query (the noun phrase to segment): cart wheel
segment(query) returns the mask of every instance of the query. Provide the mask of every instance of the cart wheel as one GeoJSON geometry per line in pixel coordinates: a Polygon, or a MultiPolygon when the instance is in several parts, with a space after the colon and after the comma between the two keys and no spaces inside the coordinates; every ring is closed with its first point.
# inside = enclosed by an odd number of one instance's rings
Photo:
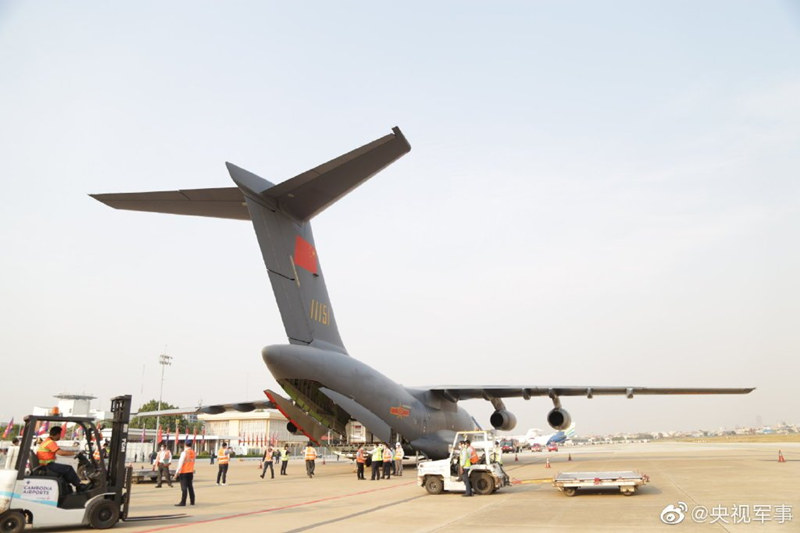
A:
{"type": "Polygon", "coordinates": [[[119,521],[119,507],[113,500],[98,500],[87,509],[89,526],[95,529],[106,529],[114,526],[119,521]]]}
{"type": "Polygon", "coordinates": [[[0,516],[0,532],[5,533],[21,533],[25,528],[26,522],[24,514],[19,511],[9,511],[0,516]]]}
{"type": "Polygon", "coordinates": [[[635,494],[635,487],[630,487],[632,488],[624,489],[622,491],[623,495],[627,496],[631,496],[635,494]]]}
{"type": "Polygon", "coordinates": [[[577,488],[575,487],[563,487],[563,493],[567,496],[571,496],[569,497],[575,496],[577,492],[577,488]]]}
{"type": "Polygon", "coordinates": [[[471,477],[471,483],[474,491],[480,495],[488,495],[492,493],[494,488],[494,481],[489,473],[481,472],[471,477]]]}
{"type": "Polygon", "coordinates": [[[443,481],[440,477],[434,476],[428,476],[425,480],[424,484],[426,489],[428,493],[433,494],[439,494],[443,492],[443,481]]]}

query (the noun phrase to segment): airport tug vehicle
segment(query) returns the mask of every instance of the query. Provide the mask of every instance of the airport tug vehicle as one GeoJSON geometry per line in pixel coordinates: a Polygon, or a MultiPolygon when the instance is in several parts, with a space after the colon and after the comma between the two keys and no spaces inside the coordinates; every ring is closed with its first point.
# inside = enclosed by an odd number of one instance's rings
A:
{"type": "MultiPolygon", "coordinates": [[[[98,448],[103,439],[92,418],[51,415],[45,416],[26,415],[19,453],[15,467],[9,470],[0,470],[0,533],[20,533],[29,523],[34,528],[74,526],[87,526],[97,529],[111,528],[121,519],[126,521],[130,494],[130,467],[125,467],[125,454],[128,438],[128,427],[131,409],[131,395],[125,395],[111,399],[111,410],[113,414],[112,433],[108,455],[98,448]],[[48,427],[74,424],[73,428],[80,427],[85,440],[84,449],[77,453],[77,473],[83,483],[76,493],[63,478],[48,471],[45,465],[39,465],[36,453],[36,428],[48,427]]],[[[61,443],[65,450],[69,448],[64,438],[61,443]]]]}
{"type": "Polygon", "coordinates": [[[605,472],[560,472],[554,479],[552,484],[567,496],[575,496],[578,490],[597,489],[618,489],[623,495],[628,496],[634,495],[638,488],[649,481],[649,476],[632,471],[609,471],[605,472]]]}
{"type": "Polygon", "coordinates": [[[505,485],[510,485],[510,480],[499,462],[493,459],[501,453],[499,449],[495,450],[494,439],[489,431],[464,431],[456,433],[451,449],[450,457],[446,459],[420,461],[417,468],[418,474],[417,478],[419,485],[423,487],[431,494],[439,494],[445,491],[456,492],[466,492],[466,487],[459,475],[459,442],[469,439],[479,458],[478,463],[471,465],[469,475],[473,492],[480,495],[488,495],[498,490],[505,485]]]}

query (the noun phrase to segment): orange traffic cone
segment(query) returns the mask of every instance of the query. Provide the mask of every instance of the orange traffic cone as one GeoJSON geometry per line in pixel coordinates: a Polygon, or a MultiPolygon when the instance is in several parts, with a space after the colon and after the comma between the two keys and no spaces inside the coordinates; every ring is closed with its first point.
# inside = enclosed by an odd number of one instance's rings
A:
{"type": "Polygon", "coordinates": [[[571,454],[572,453],[568,454],[568,461],[572,461],[571,454]]]}
{"type": "Polygon", "coordinates": [[[518,455],[515,451],[515,462],[518,462],[518,455]]]}
{"type": "Polygon", "coordinates": [[[551,468],[550,462],[548,457],[546,460],[545,468],[547,469],[551,468]]]}
{"type": "Polygon", "coordinates": [[[786,462],[781,450],[779,450],[778,457],[778,462],[786,462]]]}

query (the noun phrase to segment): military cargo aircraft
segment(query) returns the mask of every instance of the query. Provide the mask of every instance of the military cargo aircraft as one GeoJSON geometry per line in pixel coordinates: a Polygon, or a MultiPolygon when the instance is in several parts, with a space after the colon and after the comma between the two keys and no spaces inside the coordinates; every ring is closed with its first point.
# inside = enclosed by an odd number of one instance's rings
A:
{"type": "Polygon", "coordinates": [[[97,200],[118,209],[247,220],[252,222],[289,342],[263,347],[262,359],[289,398],[267,389],[268,401],[202,406],[198,410],[216,414],[228,409],[246,410],[266,406],[278,408],[288,419],[290,431],[300,431],[317,443],[330,430],[343,435],[348,421],[356,419],[382,441],[402,440],[409,448],[435,459],[448,457],[448,447],[457,431],[477,429],[478,424],[468,412],[458,405],[459,400],[484,398],[495,407],[489,423],[498,430],[513,430],[517,420],[504,404],[504,398],[548,396],[554,405],[546,420],[557,431],[570,427],[571,417],[561,405],[560,397],[571,396],[623,395],[682,394],[748,394],[753,388],[672,388],[561,386],[444,386],[419,388],[402,386],[349,354],[341,339],[320,264],[310,223],[311,219],[410,150],[410,145],[397,127],[391,133],[282,183],[274,184],[230,163],[225,163],[236,187],[90,195],[97,200]]]}

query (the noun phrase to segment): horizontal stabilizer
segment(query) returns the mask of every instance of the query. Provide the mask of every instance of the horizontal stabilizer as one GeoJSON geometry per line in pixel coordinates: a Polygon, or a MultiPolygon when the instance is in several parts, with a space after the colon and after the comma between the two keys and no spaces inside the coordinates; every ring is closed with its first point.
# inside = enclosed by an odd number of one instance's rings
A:
{"type": "Polygon", "coordinates": [[[405,154],[410,151],[410,145],[396,126],[391,133],[277,185],[231,163],[226,163],[228,170],[237,187],[128,193],[93,194],[89,196],[111,207],[117,209],[242,220],[250,220],[251,216],[245,201],[245,195],[271,210],[279,209],[290,217],[298,221],[307,221],[405,154]]]}
{"type": "Polygon", "coordinates": [[[241,191],[236,186],[227,188],[197,189],[184,190],[129,193],[93,194],[89,196],[115,209],[173,214],[244,220],[250,220],[250,216],[241,191]]]}
{"type": "Polygon", "coordinates": [[[315,443],[320,444],[322,437],[327,434],[328,429],[315,420],[289,400],[270,390],[264,391],[271,403],[300,431],[315,443]]]}
{"type": "MultiPolygon", "coordinates": [[[[387,135],[266,190],[262,194],[277,203],[280,210],[299,221],[309,220],[399,158],[410,151],[410,145],[405,138],[399,128],[395,127],[392,134],[387,135]]],[[[236,171],[228,164],[233,180],[244,190],[249,184],[241,179],[236,171]]]]}

